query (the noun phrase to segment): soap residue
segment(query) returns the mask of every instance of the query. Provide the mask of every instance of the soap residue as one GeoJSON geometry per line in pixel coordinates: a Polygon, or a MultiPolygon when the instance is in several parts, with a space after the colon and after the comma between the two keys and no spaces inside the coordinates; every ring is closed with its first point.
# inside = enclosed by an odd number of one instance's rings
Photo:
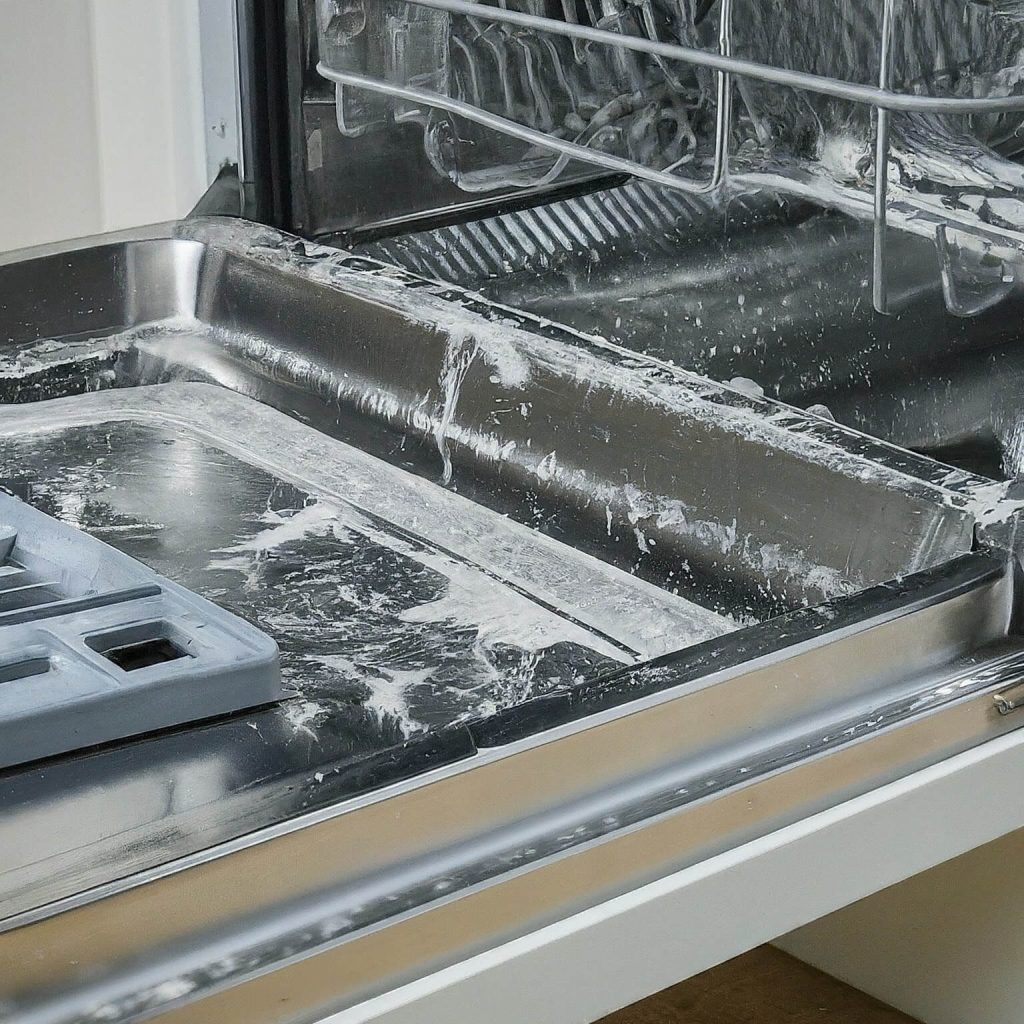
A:
{"type": "Polygon", "coordinates": [[[470,367],[479,350],[476,340],[469,333],[451,331],[446,344],[439,377],[441,402],[434,430],[434,436],[442,461],[441,483],[446,486],[451,483],[453,471],[448,441],[448,437],[463,383],[470,367]]]}
{"type": "MultiPolygon", "coordinates": [[[[537,603],[479,569],[394,532],[343,502],[312,500],[299,509],[267,509],[258,519],[259,528],[252,536],[221,550],[208,567],[244,573],[250,590],[266,585],[261,574],[266,560],[287,557],[283,549],[306,539],[327,537],[360,548],[368,544],[388,550],[441,576],[440,593],[433,587],[432,598],[401,607],[413,594],[400,588],[376,604],[378,590],[358,591],[340,578],[319,578],[353,606],[354,634],[338,623],[333,627],[346,650],[305,655],[306,662],[316,662],[365,688],[364,706],[375,713],[381,722],[392,721],[407,735],[424,727],[414,711],[416,694],[425,699],[456,686],[464,715],[517,703],[533,692],[541,666],[540,654],[565,643],[621,665],[632,660],[623,649],[537,603]],[[376,639],[360,624],[389,614],[393,621],[424,628],[406,637],[399,648],[383,633],[376,639]],[[456,637],[470,633],[470,638],[459,642],[470,659],[452,676],[454,662],[441,651],[431,655],[430,639],[448,635],[447,645],[457,650],[456,637]]],[[[295,732],[316,738],[310,726],[319,711],[315,702],[296,702],[290,709],[289,721],[295,732]]]]}
{"type": "Polygon", "coordinates": [[[261,517],[267,527],[239,544],[224,550],[229,557],[212,561],[211,568],[245,570],[251,565],[251,559],[238,556],[267,557],[271,552],[304,537],[329,533],[343,542],[355,534],[412,559],[442,575],[447,582],[444,596],[400,613],[402,621],[418,623],[445,622],[474,628],[481,646],[511,645],[534,653],[559,643],[578,644],[617,661],[626,661],[623,650],[586,629],[541,606],[477,568],[427,547],[416,545],[380,527],[353,507],[318,500],[287,516],[270,509],[261,517]]]}
{"type": "MultiPolygon", "coordinates": [[[[154,325],[144,324],[131,329],[107,335],[83,338],[65,339],[45,339],[19,345],[0,351],[0,379],[14,380],[29,377],[56,368],[71,366],[83,371],[89,363],[98,363],[127,350],[154,329],[154,325]]],[[[161,321],[158,329],[162,332],[172,329],[177,320],[161,321]]]]}
{"type": "Polygon", "coordinates": [[[322,704],[312,700],[297,698],[282,703],[286,722],[295,735],[302,735],[314,741],[318,740],[314,727],[318,720],[328,714],[328,709],[322,704]]]}
{"type": "Polygon", "coordinates": [[[372,670],[359,665],[346,655],[315,655],[314,660],[339,673],[357,679],[365,685],[370,693],[364,705],[374,711],[382,723],[390,720],[396,722],[405,734],[409,735],[422,729],[423,725],[413,717],[409,704],[410,695],[419,687],[430,683],[432,668],[402,669],[391,667],[372,670]]]}
{"type": "Polygon", "coordinates": [[[1004,472],[1009,479],[1018,479],[1024,475],[1024,417],[1018,417],[1003,437],[1002,450],[1002,467],[1004,472]]]}
{"type": "MultiPolygon", "coordinates": [[[[113,390],[0,410],[0,433],[28,434],[49,431],[57,420],[69,426],[138,419],[171,424],[264,467],[266,471],[341,503],[354,505],[382,521],[394,522],[410,533],[472,565],[481,565],[522,592],[537,596],[539,604],[565,610],[565,615],[646,658],[732,631],[739,623],[605,563],[425,479],[407,473],[245,397],[208,384],[174,383],[152,387],[113,390]]],[[[613,526],[611,507],[605,509],[609,532],[613,526]]]]}

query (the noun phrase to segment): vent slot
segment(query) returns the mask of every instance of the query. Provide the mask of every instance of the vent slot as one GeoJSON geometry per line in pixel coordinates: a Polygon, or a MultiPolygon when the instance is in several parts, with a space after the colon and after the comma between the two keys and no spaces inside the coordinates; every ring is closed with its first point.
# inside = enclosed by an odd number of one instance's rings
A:
{"type": "Polygon", "coordinates": [[[65,595],[61,590],[59,584],[52,582],[27,582],[22,585],[4,588],[0,586],[0,613],[27,608],[42,604],[48,604],[63,599],[65,595]]]}
{"type": "Polygon", "coordinates": [[[0,666],[0,684],[11,682],[37,675],[41,675],[49,671],[51,667],[49,659],[45,657],[37,657],[0,666]]]}
{"type": "Polygon", "coordinates": [[[131,672],[192,657],[185,648],[185,642],[167,622],[149,622],[85,638],[86,645],[125,672],[131,672]]]}

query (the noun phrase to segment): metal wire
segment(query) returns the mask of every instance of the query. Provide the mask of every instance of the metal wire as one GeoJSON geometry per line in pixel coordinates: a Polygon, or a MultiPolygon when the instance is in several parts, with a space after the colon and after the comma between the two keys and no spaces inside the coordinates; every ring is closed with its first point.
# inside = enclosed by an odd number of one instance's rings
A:
{"type": "MultiPolygon", "coordinates": [[[[452,97],[353,73],[337,71],[320,62],[317,73],[336,84],[355,87],[441,109],[533,145],[608,170],[624,173],[694,195],[720,190],[728,176],[733,117],[732,102],[732,78],[751,79],[870,106],[876,110],[875,169],[873,208],[873,305],[880,314],[893,312],[887,283],[888,165],[892,112],[932,113],[957,116],[1024,111],[1024,96],[990,97],[948,97],[903,93],[892,89],[895,0],[884,0],[878,86],[869,86],[738,58],[732,55],[733,0],[721,0],[718,53],[498,7],[486,6],[473,0],[404,0],[407,4],[565,37],[649,54],[659,58],[707,68],[717,73],[715,143],[711,175],[707,181],[695,181],[548,134],[452,97]]],[[[986,231],[964,223],[961,229],[984,238],[986,231]]],[[[740,175],[738,181],[757,177],[740,175]]]]}
{"type": "Polygon", "coordinates": [[[477,18],[481,20],[510,24],[529,29],[636,51],[736,75],[898,112],[927,112],[955,115],[1024,111],[1024,96],[1002,97],[945,97],[903,93],[886,88],[868,86],[765,64],[725,54],[619,33],[502,8],[484,6],[471,0],[404,0],[409,4],[477,18]]]}
{"type": "MultiPolygon", "coordinates": [[[[886,266],[888,161],[890,145],[890,125],[891,111],[879,107],[876,113],[875,164],[873,235],[873,304],[876,311],[883,314],[890,312],[886,266]]],[[[879,89],[887,92],[891,90],[893,70],[892,41],[895,13],[895,0],[884,0],[880,45],[879,89]]]]}
{"type": "MultiPolygon", "coordinates": [[[[348,72],[340,72],[320,62],[317,66],[317,74],[339,85],[356,87],[444,110],[517,139],[608,170],[626,174],[697,195],[713,193],[721,188],[728,174],[730,137],[732,133],[732,75],[722,71],[717,72],[715,145],[710,176],[706,182],[693,181],[669,173],[672,168],[662,171],[647,167],[635,161],[596,151],[576,142],[559,138],[463,101],[437,93],[348,72]]],[[[721,56],[730,57],[732,50],[732,22],[733,0],[722,0],[719,27],[719,47],[721,56]]],[[[467,13],[475,17],[480,9],[476,4],[469,4],[467,13]]],[[[616,40],[625,38],[617,33],[603,33],[616,40]]],[[[507,13],[505,9],[483,8],[507,13]]]]}
{"type": "Polygon", "coordinates": [[[525,142],[619,173],[623,173],[673,188],[693,192],[713,191],[721,182],[695,184],[675,175],[639,164],[631,160],[591,149],[577,143],[550,135],[462,101],[430,91],[395,84],[379,79],[348,72],[341,72],[328,67],[321,62],[317,66],[317,73],[336,84],[361,88],[380,94],[423,104],[446,111],[525,142]]]}

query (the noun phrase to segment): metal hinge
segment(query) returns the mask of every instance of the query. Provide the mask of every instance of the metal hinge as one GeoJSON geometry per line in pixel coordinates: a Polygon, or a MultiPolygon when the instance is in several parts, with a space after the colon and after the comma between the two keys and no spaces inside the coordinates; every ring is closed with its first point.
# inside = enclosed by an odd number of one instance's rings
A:
{"type": "Polygon", "coordinates": [[[1009,689],[993,695],[993,701],[999,713],[1005,715],[1024,707],[1024,682],[1020,682],[1009,689]]]}

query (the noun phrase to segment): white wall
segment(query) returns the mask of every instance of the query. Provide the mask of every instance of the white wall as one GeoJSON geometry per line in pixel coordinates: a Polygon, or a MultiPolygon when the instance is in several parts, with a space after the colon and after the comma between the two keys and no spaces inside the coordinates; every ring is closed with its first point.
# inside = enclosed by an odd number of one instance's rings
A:
{"type": "MultiPolygon", "coordinates": [[[[997,840],[838,911],[779,940],[778,945],[802,959],[870,993],[929,1024],[1021,1024],[1024,1020],[1024,890],[1016,871],[1024,861],[1024,830],[997,840]]],[[[872,850],[864,856],[884,856],[884,850],[872,850]]]]}
{"type": "Polygon", "coordinates": [[[197,0],[0,0],[0,251],[173,218],[186,214],[207,186],[197,0]]]}

